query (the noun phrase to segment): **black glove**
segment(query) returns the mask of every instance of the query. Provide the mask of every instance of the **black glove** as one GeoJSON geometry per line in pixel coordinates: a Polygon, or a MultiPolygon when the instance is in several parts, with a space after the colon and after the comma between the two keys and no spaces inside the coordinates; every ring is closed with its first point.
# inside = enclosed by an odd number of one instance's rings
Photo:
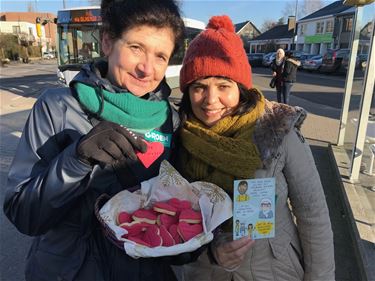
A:
{"type": "Polygon", "coordinates": [[[80,160],[91,165],[99,164],[103,165],[108,164],[112,165],[124,161],[127,157],[134,160],[138,159],[134,151],[146,152],[147,146],[141,137],[138,137],[125,127],[109,121],[101,121],[88,133],[79,141],[77,148],[77,154],[80,160]]]}

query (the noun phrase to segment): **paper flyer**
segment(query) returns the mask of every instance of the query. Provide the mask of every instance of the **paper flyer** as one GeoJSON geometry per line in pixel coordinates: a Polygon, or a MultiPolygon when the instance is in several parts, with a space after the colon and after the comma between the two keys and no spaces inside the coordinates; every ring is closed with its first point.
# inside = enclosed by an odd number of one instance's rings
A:
{"type": "Polygon", "coordinates": [[[233,213],[233,239],[235,240],[245,236],[249,236],[253,239],[272,238],[275,234],[275,178],[261,178],[258,179],[234,180],[233,213]]]}

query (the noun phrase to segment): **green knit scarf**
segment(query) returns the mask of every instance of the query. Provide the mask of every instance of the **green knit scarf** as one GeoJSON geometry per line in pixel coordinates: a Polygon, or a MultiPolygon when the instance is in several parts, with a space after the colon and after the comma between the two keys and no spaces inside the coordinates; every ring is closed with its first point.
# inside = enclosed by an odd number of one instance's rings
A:
{"type": "Polygon", "coordinates": [[[148,101],[127,92],[121,93],[113,93],[103,89],[97,88],[78,82],[74,84],[74,86],[78,94],[79,101],[88,111],[97,115],[101,118],[105,120],[120,124],[135,132],[144,133],[161,126],[167,119],[169,112],[168,102],[163,100],[161,101],[148,101]]]}
{"type": "Polygon", "coordinates": [[[238,179],[253,178],[255,170],[261,167],[261,162],[260,155],[256,146],[252,141],[252,134],[254,130],[257,119],[263,114],[265,106],[265,101],[262,95],[261,99],[253,110],[243,115],[229,116],[225,117],[213,126],[209,127],[204,126],[200,121],[194,118],[189,119],[181,130],[181,141],[184,148],[181,157],[183,173],[190,181],[205,181],[214,183],[225,190],[231,195],[233,194],[233,181],[238,179]]]}

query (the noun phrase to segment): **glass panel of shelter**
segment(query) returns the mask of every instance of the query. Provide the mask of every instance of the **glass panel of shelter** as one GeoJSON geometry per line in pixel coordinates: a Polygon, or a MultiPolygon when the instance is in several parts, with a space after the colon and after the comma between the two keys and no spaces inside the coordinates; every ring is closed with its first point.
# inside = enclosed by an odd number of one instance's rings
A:
{"type": "Polygon", "coordinates": [[[370,56],[371,46],[374,39],[374,28],[375,16],[373,12],[375,9],[375,3],[363,7],[359,7],[353,22],[353,39],[350,47],[352,51],[352,57],[347,58],[344,67],[348,68],[346,79],[345,91],[350,93],[350,99],[347,110],[346,122],[341,124],[344,129],[344,134],[343,143],[340,143],[340,135],[339,138],[339,145],[343,145],[351,162],[350,178],[355,181],[362,181],[374,185],[375,180],[374,161],[375,151],[374,147],[375,143],[375,98],[373,86],[370,95],[366,95],[366,100],[364,100],[364,95],[366,88],[368,91],[369,81],[373,85],[374,75],[374,70],[368,69],[370,56]],[[361,117],[368,118],[367,125],[363,148],[359,139],[358,125],[361,117]],[[356,172],[355,166],[355,158],[361,157],[359,173],[356,172]]]}

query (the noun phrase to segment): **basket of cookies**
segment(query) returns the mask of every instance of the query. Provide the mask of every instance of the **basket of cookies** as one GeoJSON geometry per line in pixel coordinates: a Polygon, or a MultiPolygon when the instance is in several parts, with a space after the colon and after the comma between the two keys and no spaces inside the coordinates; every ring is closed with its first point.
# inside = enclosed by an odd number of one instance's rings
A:
{"type": "Polygon", "coordinates": [[[229,196],[219,187],[211,183],[203,182],[196,182],[190,183],[179,174],[167,161],[163,161],[160,168],[159,175],[141,183],[141,188],[135,192],[130,192],[126,190],[120,192],[106,202],[98,212],[98,217],[103,226],[106,235],[114,244],[123,249],[129,255],[135,258],[142,257],[154,257],[175,255],[186,252],[191,252],[208,243],[213,239],[213,230],[226,220],[232,217],[232,202],[229,196]]]}

